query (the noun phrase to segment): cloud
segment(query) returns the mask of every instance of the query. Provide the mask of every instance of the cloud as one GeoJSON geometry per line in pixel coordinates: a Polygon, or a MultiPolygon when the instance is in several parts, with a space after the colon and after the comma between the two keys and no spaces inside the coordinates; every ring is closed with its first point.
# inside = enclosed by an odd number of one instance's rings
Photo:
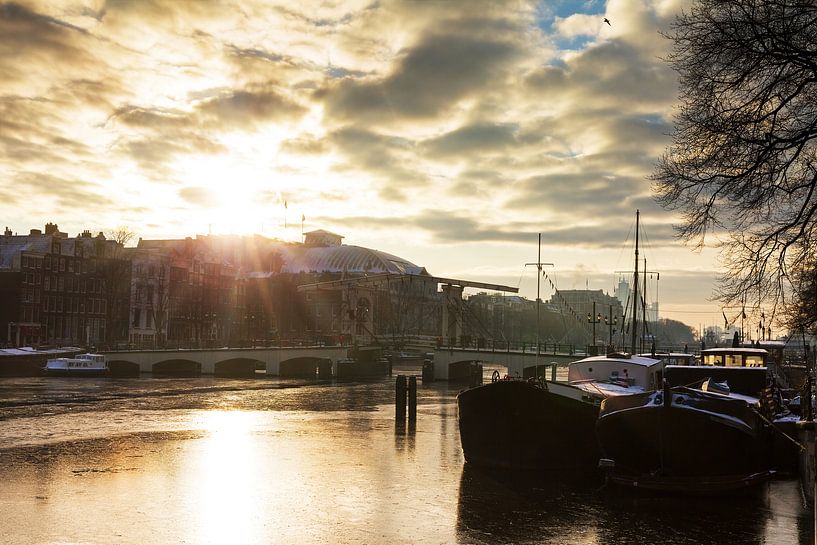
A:
{"type": "Polygon", "coordinates": [[[217,205],[210,188],[225,178],[235,178],[236,199],[250,201],[244,223],[269,226],[282,194],[304,211],[315,228],[339,224],[401,231],[400,244],[444,245],[446,257],[461,264],[471,259],[508,259],[473,251],[480,244],[517,252],[542,230],[553,250],[598,249],[620,245],[635,208],[657,221],[654,238],[661,247],[672,247],[671,217],[652,201],[647,176],[668,140],[678,78],[660,59],[672,44],[659,36],[683,0],[653,2],[614,0],[580,5],[522,2],[403,2],[360,0],[304,5],[232,0],[111,0],[104,2],[27,1],[0,5],[0,169],[16,193],[36,195],[36,200],[18,198],[19,215],[41,225],[42,210],[94,202],[107,210],[136,210],[153,231],[185,235],[207,223],[208,207],[217,205]]]}
{"type": "Polygon", "coordinates": [[[214,193],[203,187],[189,186],[180,189],[178,193],[181,198],[187,202],[194,205],[204,207],[209,207],[218,204],[218,200],[214,193]]]}
{"type": "Polygon", "coordinates": [[[476,123],[456,129],[439,137],[427,140],[422,144],[429,154],[437,156],[447,156],[454,155],[461,156],[465,154],[487,152],[501,153],[517,143],[516,139],[517,123],[476,123]]]}
{"type": "Polygon", "coordinates": [[[332,119],[383,124],[407,119],[428,118],[440,115],[459,101],[474,95],[490,83],[501,80],[512,62],[522,54],[518,45],[498,34],[474,35],[467,32],[468,28],[479,27],[479,23],[490,26],[490,21],[466,21],[458,29],[448,33],[431,32],[421,37],[417,43],[403,51],[391,72],[384,76],[360,79],[345,78],[321,92],[316,97],[325,100],[328,114],[332,119]]]}
{"type": "Polygon", "coordinates": [[[22,186],[28,189],[32,197],[38,202],[44,199],[53,199],[56,203],[58,209],[62,211],[91,210],[97,207],[108,207],[114,203],[109,197],[98,193],[99,187],[94,184],[74,179],[67,179],[43,173],[23,171],[18,173],[14,177],[15,183],[18,188],[22,186]]]}

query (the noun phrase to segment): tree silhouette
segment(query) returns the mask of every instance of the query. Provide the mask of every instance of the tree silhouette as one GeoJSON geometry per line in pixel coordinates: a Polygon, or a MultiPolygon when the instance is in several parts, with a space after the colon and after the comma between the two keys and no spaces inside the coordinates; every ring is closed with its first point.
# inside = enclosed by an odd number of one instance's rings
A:
{"type": "Polygon", "coordinates": [[[674,50],[668,60],[680,76],[680,107],[675,116],[674,140],[661,159],[653,175],[654,189],[662,206],[681,212],[680,237],[701,246],[708,235],[715,234],[725,268],[716,288],[716,297],[727,304],[747,300],[764,302],[778,309],[792,289],[789,279],[807,263],[814,263],[817,172],[817,4],[792,0],[698,0],[677,18],[668,35],[674,42],[674,50]]]}

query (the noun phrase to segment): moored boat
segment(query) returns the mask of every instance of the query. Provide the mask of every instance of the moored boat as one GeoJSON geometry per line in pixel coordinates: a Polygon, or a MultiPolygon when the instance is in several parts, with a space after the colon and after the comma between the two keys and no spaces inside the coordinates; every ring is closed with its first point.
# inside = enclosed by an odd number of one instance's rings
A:
{"type": "Polygon", "coordinates": [[[460,437],[466,461],[476,465],[531,470],[585,469],[595,467],[600,453],[594,432],[600,404],[605,398],[644,392],[661,382],[662,363],[656,359],[620,354],[584,358],[569,365],[567,383],[533,380],[495,380],[488,384],[463,391],[457,396],[460,437]]]}
{"type": "Polygon", "coordinates": [[[770,412],[774,409],[760,404],[768,381],[764,351],[736,348],[702,351],[703,366],[666,366],[665,371],[666,386],[659,391],[623,398],[609,398],[602,403],[596,429],[603,457],[601,464],[609,470],[609,477],[613,482],[633,487],[669,491],[700,492],[716,492],[740,488],[761,482],[772,475],[770,412]]]}
{"type": "Polygon", "coordinates": [[[45,373],[49,375],[62,376],[100,376],[109,374],[109,368],[104,355],[98,354],[87,353],[78,355],[72,358],[59,358],[49,359],[44,368],[45,373]]]}

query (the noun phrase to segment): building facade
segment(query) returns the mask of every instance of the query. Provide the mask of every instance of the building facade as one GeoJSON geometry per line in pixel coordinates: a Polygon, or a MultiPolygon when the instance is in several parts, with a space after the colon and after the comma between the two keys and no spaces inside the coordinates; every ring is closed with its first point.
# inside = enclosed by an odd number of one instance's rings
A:
{"type": "Polygon", "coordinates": [[[5,344],[10,346],[33,345],[97,345],[114,342],[126,327],[127,311],[129,303],[126,287],[130,282],[129,273],[121,244],[106,239],[102,232],[93,237],[88,230],[73,238],[60,231],[56,224],[48,223],[44,232],[33,228],[28,235],[14,235],[7,228],[0,240],[0,285],[4,295],[3,302],[7,309],[0,317],[0,327],[5,333],[5,344]]]}

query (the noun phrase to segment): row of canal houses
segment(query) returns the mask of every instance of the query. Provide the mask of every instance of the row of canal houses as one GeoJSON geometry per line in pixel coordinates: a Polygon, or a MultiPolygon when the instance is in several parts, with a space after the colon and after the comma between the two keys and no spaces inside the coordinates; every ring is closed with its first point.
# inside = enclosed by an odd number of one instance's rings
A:
{"type": "Polygon", "coordinates": [[[445,311],[444,296],[425,269],[399,257],[376,250],[341,243],[343,236],[321,230],[306,233],[303,243],[288,242],[257,236],[201,236],[171,240],[140,240],[134,248],[87,230],[72,238],[49,222],[43,231],[34,228],[26,235],[13,234],[7,227],[0,241],[0,342],[6,346],[40,346],[47,345],[164,347],[233,346],[256,342],[355,341],[363,343],[393,335],[439,336],[445,311]],[[322,282],[334,283],[324,289],[298,287],[322,282]]]}

